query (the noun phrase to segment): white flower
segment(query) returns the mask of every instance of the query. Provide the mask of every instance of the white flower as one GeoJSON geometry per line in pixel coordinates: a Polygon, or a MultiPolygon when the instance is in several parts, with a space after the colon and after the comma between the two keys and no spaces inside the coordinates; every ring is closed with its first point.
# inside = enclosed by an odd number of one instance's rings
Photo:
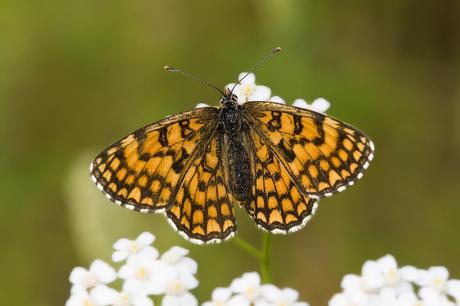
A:
{"type": "Polygon", "coordinates": [[[285,100],[278,96],[274,96],[270,98],[269,101],[271,102],[283,104],[286,104],[285,100]]]}
{"type": "Polygon", "coordinates": [[[255,302],[259,298],[261,291],[261,283],[259,274],[255,272],[248,272],[250,273],[245,273],[239,278],[234,279],[230,285],[230,289],[238,295],[236,296],[241,296],[245,298],[249,302],[255,302]]]}
{"type": "Polygon", "coordinates": [[[228,288],[223,288],[219,287],[219,288],[214,289],[212,293],[212,301],[209,301],[202,304],[202,306],[249,306],[249,301],[248,301],[242,296],[233,296],[232,298],[232,291],[228,288]]]}
{"type": "Polygon", "coordinates": [[[421,305],[426,306],[455,306],[456,304],[450,301],[449,300],[446,295],[440,293],[432,288],[427,287],[423,287],[419,292],[419,296],[422,298],[421,305]]]}
{"type": "Polygon", "coordinates": [[[297,291],[290,288],[279,289],[273,285],[264,285],[261,287],[262,297],[266,300],[260,300],[255,303],[255,306],[309,306],[309,304],[305,302],[297,302],[299,295],[297,291]]]}
{"type": "Polygon", "coordinates": [[[182,305],[186,306],[191,305],[198,305],[196,298],[188,291],[197,287],[199,283],[198,281],[192,274],[169,267],[170,270],[168,274],[163,274],[161,279],[156,280],[156,288],[160,294],[165,294],[162,303],[163,306],[177,306],[182,305]]]}
{"type": "Polygon", "coordinates": [[[422,287],[420,291],[420,295],[431,296],[437,294],[448,294],[455,298],[460,303],[460,280],[448,280],[449,274],[448,270],[444,267],[438,266],[436,267],[431,267],[427,270],[420,272],[420,276],[418,280],[418,284],[422,287]]]}
{"type": "Polygon", "coordinates": [[[394,257],[390,255],[387,255],[375,261],[370,260],[365,262],[362,269],[362,278],[367,287],[371,290],[377,290],[385,286],[391,286],[397,288],[399,293],[409,292],[412,291],[412,286],[407,282],[415,279],[417,271],[414,267],[406,267],[402,269],[398,269],[396,261],[394,257]]]}
{"type": "Polygon", "coordinates": [[[118,273],[119,277],[125,280],[123,286],[123,290],[127,292],[140,292],[148,294],[160,294],[157,284],[164,276],[170,273],[170,268],[163,262],[155,259],[145,253],[140,253],[129,257],[126,264],[121,267],[118,273]]]}
{"type": "Polygon", "coordinates": [[[163,273],[161,278],[156,280],[156,285],[159,293],[163,293],[167,295],[171,295],[180,296],[188,292],[188,291],[197,287],[199,283],[197,279],[190,273],[184,273],[184,271],[181,271],[168,267],[169,270],[168,273],[163,273]]]}
{"type": "Polygon", "coordinates": [[[70,297],[66,302],[65,306],[98,306],[95,301],[89,293],[85,291],[79,291],[74,293],[70,296],[70,297]]]}
{"type": "Polygon", "coordinates": [[[96,259],[98,260],[93,261],[88,270],[82,267],[77,267],[73,269],[69,277],[72,287],[71,292],[73,293],[79,291],[85,291],[93,288],[100,284],[107,284],[113,282],[116,278],[116,273],[114,269],[102,260],[96,259]]]}
{"type": "MultiPolygon", "coordinates": [[[[249,101],[268,101],[271,95],[271,89],[265,86],[255,85],[255,77],[254,73],[249,73],[239,84],[235,85],[235,83],[228,84],[226,87],[229,91],[234,87],[233,93],[238,97],[238,103],[242,104],[249,101]]],[[[247,73],[244,72],[239,74],[238,80],[241,80],[247,73]]]]}
{"type": "Polygon", "coordinates": [[[179,270],[188,272],[194,274],[196,274],[198,266],[196,261],[186,256],[189,252],[188,250],[178,246],[174,246],[161,255],[161,260],[165,262],[171,266],[175,267],[179,270]]]}
{"type": "Polygon", "coordinates": [[[94,301],[99,305],[104,306],[108,305],[115,306],[153,306],[153,301],[144,294],[140,292],[135,293],[123,292],[125,291],[119,292],[106,286],[100,285],[92,290],[91,295],[94,301]]]}
{"type": "Polygon", "coordinates": [[[323,98],[317,98],[310,104],[309,104],[303,99],[296,99],[293,103],[292,105],[296,107],[307,109],[317,112],[323,113],[327,111],[330,107],[330,103],[326,100],[323,98]]]}
{"type": "Polygon", "coordinates": [[[154,258],[158,258],[158,251],[154,248],[150,246],[155,240],[155,236],[148,232],[143,232],[134,240],[124,239],[118,239],[113,246],[116,251],[112,255],[112,261],[117,262],[122,261],[126,259],[130,256],[143,252],[147,253],[154,258]]]}

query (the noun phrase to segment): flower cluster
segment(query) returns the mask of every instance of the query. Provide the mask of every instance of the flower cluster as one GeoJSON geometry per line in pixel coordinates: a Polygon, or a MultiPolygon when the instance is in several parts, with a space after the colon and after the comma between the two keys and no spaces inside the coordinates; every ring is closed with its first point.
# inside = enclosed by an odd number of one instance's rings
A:
{"type": "Polygon", "coordinates": [[[393,256],[387,255],[375,261],[370,260],[365,262],[362,268],[361,275],[357,275],[349,274],[344,276],[341,285],[343,292],[334,295],[329,302],[329,306],[383,306],[387,305],[402,306],[451,306],[460,305],[460,280],[449,280],[449,273],[445,267],[431,267],[426,270],[418,269],[412,266],[398,267],[396,260],[393,256]]]}
{"type": "Polygon", "coordinates": [[[240,277],[233,280],[229,288],[222,288],[220,287],[213,290],[212,295],[212,300],[202,304],[202,306],[248,306],[252,305],[257,306],[309,306],[309,304],[305,302],[298,302],[298,291],[288,288],[280,289],[273,285],[269,284],[261,285],[261,280],[259,275],[256,271],[244,274],[240,277]]]}
{"type": "Polygon", "coordinates": [[[117,271],[108,264],[98,259],[93,262],[88,269],[81,267],[74,268],[70,275],[69,279],[72,285],[70,297],[67,301],[66,306],[104,306],[108,305],[121,306],[154,306],[151,296],[161,298],[163,306],[194,306],[198,305],[197,299],[188,291],[198,286],[198,281],[195,277],[197,270],[197,262],[186,256],[189,251],[176,245],[161,255],[152,245],[156,237],[147,231],[138,236],[136,240],[120,239],[113,245],[115,250],[112,256],[112,261],[123,263],[117,271]],[[122,287],[121,292],[107,286],[118,279],[122,280],[122,287]]]}
{"type": "MultiPolygon", "coordinates": [[[[271,96],[271,90],[269,87],[261,85],[256,85],[255,80],[255,74],[243,72],[239,74],[238,79],[242,81],[238,83],[231,83],[226,86],[226,89],[231,90],[233,89],[233,93],[238,97],[238,103],[242,104],[249,101],[268,101],[277,103],[286,104],[285,100],[278,96],[271,96]]],[[[318,112],[324,113],[329,109],[330,103],[323,98],[317,98],[310,104],[303,99],[295,99],[292,106],[307,109],[318,112]]],[[[200,103],[195,107],[205,107],[209,105],[204,103],[200,103]]]]}

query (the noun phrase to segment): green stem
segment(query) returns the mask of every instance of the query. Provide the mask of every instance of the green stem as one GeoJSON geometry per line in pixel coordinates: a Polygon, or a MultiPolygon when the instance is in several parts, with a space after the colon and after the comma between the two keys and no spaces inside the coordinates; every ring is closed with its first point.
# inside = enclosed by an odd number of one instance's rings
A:
{"type": "Polygon", "coordinates": [[[157,306],[163,305],[162,304],[162,297],[160,296],[153,296],[154,305],[157,306]]]}
{"type": "Polygon", "coordinates": [[[234,243],[242,249],[244,250],[255,257],[258,261],[261,261],[262,259],[262,255],[260,251],[256,249],[256,248],[246,241],[238,237],[234,237],[232,240],[234,243]]]}
{"type": "Polygon", "coordinates": [[[271,283],[270,254],[271,256],[271,234],[267,232],[268,233],[263,233],[262,248],[260,251],[256,248],[246,241],[238,237],[233,238],[232,241],[239,247],[253,256],[258,260],[262,281],[264,283],[271,283]]]}
{"type": "Polygon", "coordinates": [[[262,256],[260,261],[259,262],[262,280],[263,283],[271,283],[271,268],[270,263],[271,247],[272,241],[271,239],[272,237],[270,233],[267,232],[263,234],[262,252],[261,250],[261,252],[262,256]]]}

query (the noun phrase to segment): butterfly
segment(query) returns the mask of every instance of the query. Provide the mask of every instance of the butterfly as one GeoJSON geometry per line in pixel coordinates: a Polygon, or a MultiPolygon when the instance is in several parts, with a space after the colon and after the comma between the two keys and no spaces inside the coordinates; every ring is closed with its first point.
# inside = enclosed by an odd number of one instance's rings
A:
{"type": "Polygon", "coordinates": [[[291,233],[301,229],[314,215],[319,199],[343,191],[363,175],[374,155],[374,145],[366,135],[350,125],[322,113],[277,103],[257,101],[238,104],[236,95],[227,90],[220,100],[220,106],[198,108],[171,116],[137,130],[113,144],[99,154],[91,165],[90,170],[92,179],[107,198],[121,206],[144,213],[164,213],[168,221],[179,234],[191,242],[198,244],[219,242],[233,237],[236,232],[235,206],[243,207],[261,229],[277,234],[291,233]]]}

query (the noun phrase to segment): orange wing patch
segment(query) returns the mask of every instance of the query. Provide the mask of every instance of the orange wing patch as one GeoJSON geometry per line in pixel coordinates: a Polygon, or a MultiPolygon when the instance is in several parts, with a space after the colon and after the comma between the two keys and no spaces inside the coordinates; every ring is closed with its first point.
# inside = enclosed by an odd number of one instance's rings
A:
{"type": "Polygon", "coordinates": [[[301,228],[310,220],[316,209],[317,205],[317,200],[303,195],[285,167],[264,142],[261,138],[254,134],[250,134],[250,138],[253,145],[252,150],[254,153],[254,174],[253,200],[246,205],[247,212],[253,217],[259,228],[276,233],[285,233],[297,231],[301,228]]]}
{"type": "Polygon", "coordinates": [[[368,166],[373,157],[373,143],[360,131],[344,123],[322,114],[307,110],[270,102],[252,102],[244,104],[246,116],[254,126],[254,131],[259,134],[268,145],[270,150],[279,158],[293,179],[300,185],[302,193],[312,197],[329,196],[337,192],[343,191],[347,186],[351,185],[358,179],[362,177],[362,173],[368,166]]]}
{"type": "Polygon", "coordinates": [[[181,187],[178,192],[173,205],[167,213],[170,223],[178,230],[181,235],[195,243],[209,243],[218,242],[232,237],[236,229],[236,224],[231,197],[225,183],[222,165],[219,161],[218,143],[219,139],[216,137],[212,137],[206,149],[201,157],[195,159],[193,164],[186,173],[181,187]]]}
{"type": "Polygon", "coordinates": [[[217,123],[218,109],[209,107],[194,110],[173,116],[138,130],[117,142],[98,155],[91,166],[91,175],[100,190],[104,192],[109,199],[122,206],[143,212],[162,211],[172,204],[171,197],[176,191],[182,180],[182,173],[190,166],[192,158],[200,149],[204,139],[208,137],[217,123]]]}

